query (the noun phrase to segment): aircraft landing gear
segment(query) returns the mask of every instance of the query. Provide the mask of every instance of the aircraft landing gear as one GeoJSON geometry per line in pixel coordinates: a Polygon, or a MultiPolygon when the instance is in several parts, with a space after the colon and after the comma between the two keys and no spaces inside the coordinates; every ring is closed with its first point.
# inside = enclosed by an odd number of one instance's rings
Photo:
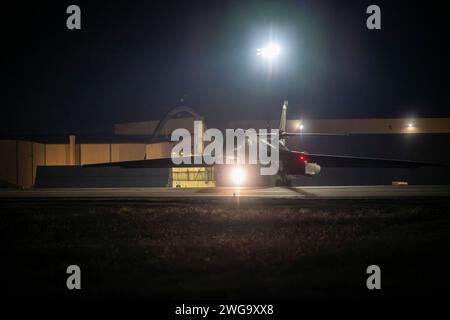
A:
{"type": "Polygon", "coordinates": [[[280,171],[279,174],[281,180],[276,180],[276,186],[291,186],[291,181],[288,177],[286,173],[284,171],[280,171]]]}

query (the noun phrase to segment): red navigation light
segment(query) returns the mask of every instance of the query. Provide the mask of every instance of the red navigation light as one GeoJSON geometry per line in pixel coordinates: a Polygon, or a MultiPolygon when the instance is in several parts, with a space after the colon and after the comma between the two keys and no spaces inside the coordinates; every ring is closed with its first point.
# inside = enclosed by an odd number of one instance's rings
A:
{"type": "Polygon", "coordinates": [[[299,160],[301,161],[305,161],[305,156],[302,154],[301,153],[298,157],[299,160]]]}

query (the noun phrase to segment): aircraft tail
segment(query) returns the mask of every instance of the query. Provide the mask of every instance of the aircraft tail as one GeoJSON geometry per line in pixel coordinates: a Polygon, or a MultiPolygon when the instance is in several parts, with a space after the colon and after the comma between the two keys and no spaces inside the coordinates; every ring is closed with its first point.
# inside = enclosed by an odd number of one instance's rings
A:
{"type": "Polygon", "coordinates": [[[281,146],[287,149],[284,137],[282,137],[282,134],[286,132],[286,118],[288,101],[286,99],[283,104],[280,122],[279,127],[279,131],[280,137],[279,142],[280,146],[281,146]]]}
{"type": "Polygon", "coordinates": [[[304,131],[296,132],[286,132],[287,112],[288,101],[286,99],[283,104],[280,122],[279,129],[280,140],[281,144],[285,145],[285,138],[289,137],[300,136],[347,136],[350,134],[344,133],[324,133],[302,132],[304,131]]]}
{"type": "Polygon", "coordinates": [[[286,132],[286,117],[288,102],[286,99],[283,104],[281,116],[279,128],[280,133],[282,133],[286,132]]]}

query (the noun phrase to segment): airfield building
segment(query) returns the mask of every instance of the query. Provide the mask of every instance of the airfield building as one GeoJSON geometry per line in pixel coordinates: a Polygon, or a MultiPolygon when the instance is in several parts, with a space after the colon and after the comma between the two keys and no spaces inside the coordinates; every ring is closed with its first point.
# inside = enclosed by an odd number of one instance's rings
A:
{"type": "MultiPolygon", "coordinates": [[[[94,168],[84,168],[79,165],[99,163],[162,158],[170,157],[174,142],[169,141],[172,131],[178,128],[185,128],[194,135],[194,120],[201,121],[202,125],[197,133],[201,136],[208,123],[190,107],[181,106],[173,109],[161,120],[121,123],[114,125],[113,134],[98,136],[32,137],[6,137],[0,141],[0,186],[39,187],[104,187],[127,186],[131,187],[158,186],[185,187],[211,187],[229,184],[229,176],[221,166],[210,167],[159,169],[123,169],[116,167],[94,168]]],[[[298,131],[337,134],[350,133],[350,136],[309,136],[289,138],[288,145],[291,149],[317,153],[393,158],[435,162],[450,162],[450,118],[418,118],[413,120],[396,118],[392,119],[325,119],[287,120],[287,131],[298,131]]],[[[389,184],[393,180],[406,180],[413,183],[450,183],[450,172],[428,168],[421,169],[328,169],[316,177],[302,177],[293,182],[303,185],[369,184],[389,184]]],[[[229,122],[227,128],[278,128],[278,120],[268,121],[260,120],[248,121],[238,120],[229,122]]],[[[264,179],[255,174],[251,174],[252,178],[247,181],[247,185],[257,185],[274,182],[270,179],[264,179]]]]}

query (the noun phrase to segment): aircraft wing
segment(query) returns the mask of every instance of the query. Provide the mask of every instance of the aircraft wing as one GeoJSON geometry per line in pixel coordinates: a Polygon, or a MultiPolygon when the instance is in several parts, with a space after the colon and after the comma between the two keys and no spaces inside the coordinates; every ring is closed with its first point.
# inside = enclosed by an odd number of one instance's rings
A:
{"type": "MultiPolygon", "coordinates": [[[[450,168],[450,164],[437,163],[390,159],[377,158],[331,155],[320,154],[298,153],[300,154],[304,154],[306,160],[310,163],[317,163],[322,167],[339,167],[374,168],[408,168],[431,167],[445,167],[450,168]]],[[[179,157],[186,163],[175,165],[171,158],[151,159],[138,160],[115,162],[88,164],[82,166],[85,167],[110,167],[133,168],[158,168],[187,167],[210,166],[211,165],[206,164],[201,156],[179,157]]]]}
{"type": "Polygon", "coordinates": [[[402,160],[375,158],[344,156],[334,155],[312,154],[305,154],[305,157],[309,163],[316,163],[323,167],[345,167],[368,168],[408,168],[431,167],[450,167],[450,164],[423,162],[421,162],[402,160]]]}
{"type": "Polygon", "coordinates": [[[349,136],[349,134],[347,133],[323,133],[305,132],[284,132],[279,134],[282,137],[293,137],[312,136],[349,136]]]}
{"type": "Polygon", "coordinates": [[[188,167],[211,166],[206,164],[203,160],[202,156],[192,156],[188,157],[180,157],[177,159],[184,160],[185,163],[177,165],[173,163],[172,158],[148,159],[140,160],[136,160],[116,162],[100,163],[83,165],[83,167],[110,167],[133,168],[160,168],[183,167],[188,167]],[[190,164],[187,163],[189,160],[190,164]]]}

